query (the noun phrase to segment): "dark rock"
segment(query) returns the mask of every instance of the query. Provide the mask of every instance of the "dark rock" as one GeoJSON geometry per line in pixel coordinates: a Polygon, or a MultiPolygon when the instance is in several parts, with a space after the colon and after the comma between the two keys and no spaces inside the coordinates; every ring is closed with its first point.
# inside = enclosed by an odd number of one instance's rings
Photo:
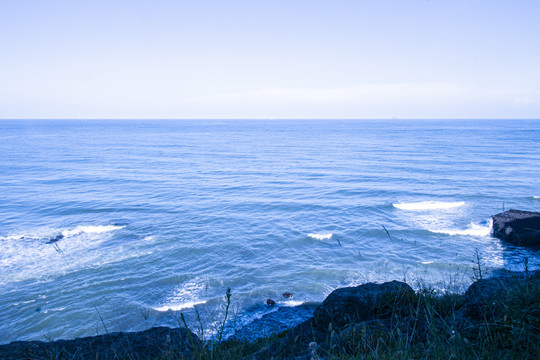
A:
{"type": "Polygon", "coordinates": [[[245,358],[254,360],[265,359],[311,359],[311,350],[316,349],[319,354],[337,354],[337,358],[344,354],[358,354],[375,344],[395,341],[396,334],[400,334],[412,343],[419,344],[427,343],[434,333],[451,338],[463,336],[474,339],[486,325],[493,326],[501,324],[501,329],[507,329],[506,324],[527,323],[530,329],[537,329],[539,325],[535,317],[540,311],[540,270],[535,272],[510,273],[506,276],[480,280],[472,284],[464,295],[460,295],[456,310],[437,312],[438,302],[434,301],[427,305],[407,284],[397,281],[380,284],[368,284],[335,290],[316,309],[313,317],[294,327],[269,339],[269,343],[261,349],[245,358]],[[426,311],[425,306],[434,311],[426,311]]]}
{"type": "MultiPolygon", "coordinates": [[[[342,347],[343,343],[340,329],[358,323],[364,323],[362,326],[370,331],[375,331],[379,326],[382,331],[389,326],[385,321],[393,314],[407,313],[409,303],[415,299],[415,294],[408,284],[395,281],[381,284],[370,283],[358,286],[338,289],[334,291],[315,309],[314,316],[293,328],[286,331],[283,336],[278,338],[247,359],[268,359],[272,357],[282,359],[310,358],[310,343],[317,343],[318,348],[325,352],[329,351],[337,346],[342,347]]],[[[345,335],[351,337],[355,330],[346,330],[345,335]]]]}
{"type": "Polygon", "coordinates": [[[64,238],[64,235],[62,234],[60,234],[55,237],[51,239],[46,243],[48,244],[52,244],[64,238]]]}
{"type": "Polygon", "coordinates": [[[466,301],[462,308],[459,310],[459,314],[473,320],[481,321],[499,319],[508,316],[508,309],[523,309],[532,303],[537,302],[540,297],[540,270],[529,273],[514,273],[510,276],[505,276],[483,279],[474,282],[467,290],[465,294],[466,301]]]}
{"type": "Polygon", "coordinates": [[[540,246],[540,213],[536,212],[531,212],[512,209],[492,216],[493,222],[493,236],[517,245],[540,246]]]}
{"type": "Polygon", "coordinates": [[[183,328],[172,329],[164,327],[156,327],[141,332],[123,333],[122,332],[70,340],[60,340],[52,342],[31,341],[23,342],[15,342],[5,345],[0,345],[0,359],[47,359],[51,358],[58,359],[150,359],[165,357],[172,355],[181,359],[190,359],[194,357],[194,351],[201,347],[201,343],[195,334],[188,330],[183,328]]]}
{"type": "Polygon", "coordinates": [[[314,312],[314,317],[317,327],[323,331],[327,331],[332,323],[332,329],[341,328],[350,323],[357,323],[376,318],[382,318],[387,317],[393,314],[400,314],[406,312],[409,303],[415,299],[415,293],[411,287],[405,283],[394,281],[381,284],[370,283],[354,287],[349,287],[338,289],[332,292],[314,312]]]}
{"type": "Polygon", "coordinates": [[[266,302],[267,305],[270,306],[274,306],[276,304],[275,301],[271,299],[267,299],[266,302]]]}
{"type": "Polygon", "coordinates": [[[303,358],[310,359],[309,355],[310,351],[309,346],[310,342],[323,343],[326,339],[326,334],[318,329],[314,323],[313,318],[311,318],[285,332],[283,337],[279,337],[271,342],[260,350],[253,354],[245,358],[246,359],[254,360],[281,359],[294,359],[303,358]]]}
{"type": "Polygon", "coordinates": [[[344,329],[334,336],[333,342],[330,346],[346,349],[346,351],[354,353],[354,345],[359,346],[361,345],[363,341],[368,341],[374,338],[383,339],[392,333],[392,325],[390,319],[374,319],[376,320],[371,320],[360,323],[349,324],[344,329]]]}

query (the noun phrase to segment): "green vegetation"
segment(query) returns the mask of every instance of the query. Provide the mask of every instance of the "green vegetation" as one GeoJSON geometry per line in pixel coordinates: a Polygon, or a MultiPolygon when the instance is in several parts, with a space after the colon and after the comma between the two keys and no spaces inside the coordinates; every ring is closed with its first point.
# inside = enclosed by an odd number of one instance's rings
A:
{"type": "MultiPolygon", "coordinates": [[[[250,343],[237,341],[227,341],[203,348],[194,356],[198,359],[263,359],[272,357],[276,359],[292,359],[300,356],[307,359],[540,359],[540,272],[534,275],[526,268],[525,276],[515,274],[496,284],[488,279],[478,282],[480,293],[488,296],[474,299],[475,293],[471,290],[466,294],[447,294],[439,295],[432,289],[420,289],[405,306],[401,300],[389,316],[381,318],[375,313],[372,320],[356,324],[350,324],[344,328],[325,331],[325,339],[315,337],[308,343],[299,339],[300,335],[291,341],[287,336],[287,332],[250,343]]],[[[382,304],[386,309],[389,304],[382,304]]]]}
{"type": "MultiPolygon", "coordinates": [[[[435,290],[426,287],[414,292],[410,288],[406,294],[381,297],[361,320],[355,320],[338,327],[331,321],[323,327],[318,319],[313,318],[290,330],[251,342],[235,339],[223,340],[233,296],[229,288],[225,294],[223,308],[223,319],[218,323],[214,340],[202,341],[192,334],[182,314],[182,328],[175,330],[151,329],[144,332],[144,342],[139,336],[137,345],[120,333],[104,335],[103,339],[84,342],[84,338],[70,341],[35,344],[31,342],[0,346],[0,358],[12,359],[25,358],[54,359],[202,359],[440,359],[540,359],[540,271],[530,271],[528,260],[524,260],[525,271],[521,273],[509,273],[506,277],[486,278],[482,268],[481,257],[476,253],[476,280],[464,294],[438,294],[435,290]]],[[[205,330],[199,316],[195,331],[201,337],[205,330]]]]}

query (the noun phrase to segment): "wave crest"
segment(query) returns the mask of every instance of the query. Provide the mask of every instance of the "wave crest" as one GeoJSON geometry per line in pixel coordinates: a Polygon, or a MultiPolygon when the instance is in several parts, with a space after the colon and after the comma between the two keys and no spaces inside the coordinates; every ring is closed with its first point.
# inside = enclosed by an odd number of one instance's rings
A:
{"type": "Polygon", "coordinates": [[[67,237],[82,234],[99,234],[109,232],[120,229],[124,228],[126,226],[107,225],[102,226],[78,226],[71,230],[67,230],[62,231],[62,236],[67,237]]]}
{"type": "Polygon", "coordinates": [[[399,210],[416,211],[431,210],[448,209],[460,207],[465,205],[466,203],[462,201],[456,202],[429,201],[422,201],[424,202],[402,203],[393,203],[392,205],[396,208],[401,209],[399,210]]]}
{"type": "Polygon", "coordinates": [[[326,240],[332,238],[333,234],[334,233],[310,233],[306,235],[309,237],[318,240],[326,240]]]}
{"type": "Polygon", "coordinates": [[[481,225],[473,223],[469,223],[471,224],[465,229],[429,229],[430,232],[436,233],[445,234],[453,236],[457,235],[466,236],[473,236],[482,237],[490,235],[492,226],[490,222],[488,225],[481,225]]]}
{"type": "Polygon", "coordinates": [[[197,305],[203,304],[207,302],[205,301],[194,301],[190,302],[176,304],[166,305],[157,307],[153,307],[153,309],[160,312],[173,311],[178,311],[190,308],[194,308],[197,305]]]}
{"type": "Polygon", "coordinates": [[[200,294],[204,291],[206,282],[198,278],[188,281],[188,282],[182,286],[177,287],[167,298],[167,299],[158,306],[152,307],[154,310],[162,312],[170,311],[179,311],[184,309],[193,308],[197,305],[206,303],[206,300],[201,300],[200,294]]]}

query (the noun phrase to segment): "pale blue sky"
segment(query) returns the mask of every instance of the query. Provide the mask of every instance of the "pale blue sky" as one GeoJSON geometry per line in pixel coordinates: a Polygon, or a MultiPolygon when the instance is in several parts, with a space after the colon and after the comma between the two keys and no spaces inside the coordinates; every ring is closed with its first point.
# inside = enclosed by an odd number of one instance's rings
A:
{"type": "Polygon", "coordinates": [[[391,118],[540,118],[540,0],[361,0],[305,1],[301,0],[245,1],[100,0],[88,1],[66,0],[0,0],[0,118],[391,118]]]}

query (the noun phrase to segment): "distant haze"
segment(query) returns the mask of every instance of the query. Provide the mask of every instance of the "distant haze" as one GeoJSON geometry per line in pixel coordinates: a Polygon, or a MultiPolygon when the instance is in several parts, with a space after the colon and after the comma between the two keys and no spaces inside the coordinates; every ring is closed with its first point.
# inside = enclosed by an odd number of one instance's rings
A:
{"type": "Polygon", "coordinates": [[[0,119],[35,118],[419,118],[540,118],[540,1],[458,0],[384,0],[380,1],[354,0],[315,1],[308,0],[238,1],[209,0],[193,1],[156,0],[152,1],[116,0],[96,1],[52,0],[0,1],[0,119]]]}

